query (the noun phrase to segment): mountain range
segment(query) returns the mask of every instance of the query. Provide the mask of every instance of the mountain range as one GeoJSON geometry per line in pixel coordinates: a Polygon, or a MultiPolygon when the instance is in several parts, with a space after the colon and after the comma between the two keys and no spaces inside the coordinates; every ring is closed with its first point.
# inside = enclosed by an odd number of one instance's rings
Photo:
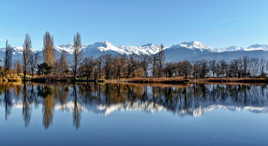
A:
{"type": "MultiPolygon", "coordinates": [[[[199,41],[192,41],[188,42],[183,42],[173,45],[164,48],[166,56],[166,59],[168,62],[185,60],[194,61],[203,59],[212,60],[210,59],[221,60],[229,60],[241,57],[246,56],[253,58],[259,58],[266,59],[268,55],[268,45],[262,44],[254,44],[247,47],[241,47],[233,46],[225,48],[213,48],[206,45],[199,41]]],[[[119,46],[114,45],[109,42],[106,41],[102,42],[98,42],[88,45],[82,46],[83,56],[86,57],[97,57],[105,54],[118,55],[154,55],[160,51],[160,45],[156,45],[150,43],[139,46],[127,46],[123,45],[119,46]]],[[[65,51],[69,62],[72,58],[72,54],[73,50],[71,43],[66,45],[60,45],[55,47],[55,51],[57,58],[63,50],[65,51]]],[[[13,60],[17,61],[21,61],[22,51],[22,47],[15,47],[13,53],[13,60]]],[[[0,51],[0,56],[3,61],[4,55],[4,50],[3,47],[0,51]]],[[[42,53],[39,49],[34,52],[40,55],[40,60],[42,60],[42,53]]]]}

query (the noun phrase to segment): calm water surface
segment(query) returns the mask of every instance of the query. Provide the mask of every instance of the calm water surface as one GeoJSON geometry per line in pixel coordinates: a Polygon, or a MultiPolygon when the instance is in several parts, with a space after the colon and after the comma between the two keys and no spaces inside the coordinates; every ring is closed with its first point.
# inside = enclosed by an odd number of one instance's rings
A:
{"type": "Polygon", "coordinates": [[[25,86],[0,86],[0,125],[1,145],[5,146],[18,145],[36,146],[39,145],[53,145],[57,146],[62,145],[66,146],[71,145],[108,145],[113,146],[140,145],[149,146],[164,145],[162,146],[173,145],[231,145],[235,146],[240,145],[268,145],[268,87],[264,85],[192,85],[185,87],[157,87],[134,85],[98,85],[94,84],[86,85],[65,85],[61,84],[53,85],[34,85],[28,84],[25,86]]]}

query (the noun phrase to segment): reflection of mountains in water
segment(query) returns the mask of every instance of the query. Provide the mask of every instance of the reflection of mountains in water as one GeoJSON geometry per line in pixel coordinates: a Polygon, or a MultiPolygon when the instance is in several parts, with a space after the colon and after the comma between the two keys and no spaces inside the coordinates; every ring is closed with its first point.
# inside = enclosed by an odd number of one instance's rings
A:
{"type": "MultiPolygon", "coordinates": [[[[138,101],[133,103],[134,102],[121,103],[110,105],[89,105],[87,106],[79,105],[79,108],[83,111],[85,111],[108,115],[112,114],[113,112],[122,111],[140,111],[144,112],[153,113],[162,111],[166,111],[171,112],[179,116],[191,115],[192,116],[197,117],[201,116],[206,112],[217,110],[221,110],[240,111],[245,110],[256,113],[264,113],[268,112],[268,106],[239,106],[224,104],[217,104],[209,105],[205,103],[204,104],[197,107],[191,107],[187,109],[182,109],[178,108],[177,110],[172,110],[161,105],[153,103],[154,102],[142,102],[138,101]]],[[[75,105],[71,102],[65,105],[61,106],[61,105],[57,106],[55,109],[67,111],[72,111],[74,106],[75,105]]]]}
{"type": "Polygon", "coordinates": [[[49,86],[27,87],[26,92],[24,88],[16,97],[15,91],[8,90],[9,93],[4,92],[1,101],[2,108],[7,106],[25,109],[26,104],[28,106],[34,104],[37,106],[42,105],[44,112],[48,111],[59,110],[73,112],[78,112],[87,111],[99,114],[109,115],[110,114],[117,111],[140,111],[152,113],[154,112],[165,111],[173,113],[180,116],[190,115],[196,117],[201,115],[206,112],[221,109],[234,111],[245,110],[256,113],[261,113],[268,112],[268,94],[266,86],[256,86],[238,85],[234,86],[228,85],[194,85],[184,88],[168,88],[152,87],[117,85],[107,85],[103,86],[97,85],[93,85],[89,86],[66,87],[58,86],[49,86]],[[7,94],[10,94],[10,99],[7,100],[7,94]]]}

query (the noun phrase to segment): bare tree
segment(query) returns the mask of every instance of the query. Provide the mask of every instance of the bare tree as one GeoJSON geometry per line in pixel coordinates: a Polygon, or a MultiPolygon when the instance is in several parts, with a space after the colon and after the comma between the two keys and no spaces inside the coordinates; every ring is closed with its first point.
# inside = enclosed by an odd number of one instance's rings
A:
{"type": "Polygon", "coordinates": [[[94,78],[97,79],[97,78],[100,79],[101,78],[103,73],[102,74],[102,70],[103,58],[101,57],[100,56],[97,60],[97,68],[94,73],[94,78]]]}
{"type": "Polygon", "coordinates": [[[66,57],[66,53],[67,52],[63,51],[62,50],[61,55],[58,61],[57,60],[58,68],[58,72],[62,74],[67,73],[69,69],[69,67],[66,57]]]}
{"type": "Polygon", "coordinates": [[[165,62],[165,53],[164,46],[162,43],[160,46],[160,52],[158,53],[159,57],[158,55],[159,59],[159,74],[158,75],[159,77],[162,76],[162,72],[165,62]]]}
{"type": "Polygon", "coordinates": [[[158,69],[157,68],[157,55],[153,55],[152,58],[152,75],[153,77],[157,76],[158,69]]]}
{"type": "Polygon", "coordinates": [[[190,62],[186,61],[183,61],[178,64],[180,67],[178,68],[182,69],[180,71],[181,75],[183,75],[185,79],[186,77],[186,80],[191,73],[192,71],[192,64],[190,62]]]}
{"type": "MultiPolygon", "coordinates": [[[[94,73],[97,68],[98,63],[97,60],[89,57],[86,57],[83,61],[79,67],[79,74],[86,77],[86,78],[88,82],[90,78],[91,79],[92,74],[94,73]]],[[[95,75],[94,77],[94,81],[96,79],[95,75]]]]}
{"type": "Polygon", "coordinates": [[[8,45],[8,41],[6,41],[5,57],[4,64],[5,71],[7,71],[11,69],[12,65],[12,54],[13,50],[9,44],[8,45]]]}
{"type": "Polygon", "coordinates": [[[209,63],[209,69],[210,69],[212,73],[212,77],[215,77],[216,71],[217,69],[216,64],[217,64],[216,60],[211,60],[207,63],[209,63]]]}
{"type": "Polygon", "coordinates": [[[179,65],[178,67],[179,63],[167,63],[164,69],[163,70],[164,73],[166,77],[171,77],[175,75],[175,76],[178,75],[178,71],[176,70],[180,70],[179,65]]]}
{"type": "Polygon", "coordinates": [[[147,55],[142,55],[141,58],[142,62],[141,60],[141,65],[143,69],[144,73],[144,76],[147,77],[148,77],[148,68],[150,60],[150,57],[147,55]]]}
{"type": "Polygon", "coordinates": [[[23,66],[18,62],[20,61],[16,61],[16,72],[18,75],[23,72],[23,66]]]}
{"type": "Polygon", "coordinates": [[[153,69],[152,68],[153,74],[153,76],[160,77],[163,75],[163,69],[165,62],[165,54],[164,45],[161,44],[160,47],[160,49],[158,53],[153,56],[153,60],[151,61],[153,61],[152,65],[153,69]]]}
{"type": "Polygon", "coordinates": [[[73,46],[74,50],[73,55],[73,69],[74,79],[76,79],[78,67],[79,67],[79,62],[80,64],[82,56],[81,49],[82,45],[81,41],[81,37],[79,33],[77,33],[74,37],[74,42],[73,46]]]}
{"type": "Polygon", "coordinates": [[[30,66],[30,70],[32,75],[33,76],[36,69],[37,69],[38,59],[38,54],[32,52],[30,58],[30,64],[29,62],[30,66]]]}

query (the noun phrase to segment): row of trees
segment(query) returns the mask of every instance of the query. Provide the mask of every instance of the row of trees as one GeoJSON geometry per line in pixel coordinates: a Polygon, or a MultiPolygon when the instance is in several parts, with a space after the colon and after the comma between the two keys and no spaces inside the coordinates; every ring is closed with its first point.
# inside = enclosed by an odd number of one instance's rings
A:
{"type": "MultiPolygon", "coordinates": [[[[39,63],[40,58],[38,53],[34,53],[32,49],[32,44],[30,36],[26,34],[23,46],[23,56],[22,54],[23,65],[16,63],[16,68],[17,72],[23,72],[25,80],[27,74],[36,75],[34,74],[45,75],[52,74],[73,76],[76,80],[77,77],[89,80],[104,79],[117,79],[122,78],[145,77],[178,77],[182,76],[186,78],[224,77],[239,77],[264,76],[267,68],[267,62],[262,59],[254,59],[246,57],[243,57],[229,61],[204,60],[192,62],[187,61],[173,62],[165,63],[165,52],[163,44],[160,47],[159,53],[151,56],[143,55],[138,56],[136,55],[127,56],[121,55],[105,55],[98,57],[86,57],[82,56],[82,50],[81,52],[82,44],[80,33],[75,34],[73,42],[73,52],[72,63],[68,63],[67,59],[67,55],[65,51],[62,51],[59,57],[56,57],[55,51],[54,40],[53,36],[48,32],[46,32],[43,39],[43,63],[39,63]]],[[[4,63],[4,70],[11,70],[12,60],[12,47],[6,42],[6,51],[4,63]]]]}
{"type": "Polygon", "coordinates": [[[33,73],[47,75],[47,74],[68,75],[73,75],[74,78],[81,77],[85,77],[89,80],[90,79],[97,79],[104,78],[109,79],[127,77],[127,78],[132,77],[143,76],[147,77],[148,75],[149,62],[154,62],[151,64],[153,67],[153,75],[159,77],[163,75],[161,71],[164,66],[164,60],[165,56],[164,51],[164,47],[162,44],[160,48],[162,50],[157,54],[152,57],[146,56],[129,56],[131,57],[123,56],[119,56],[105,55],[97,58],[89,57],[83,57],[81,49],[82,45],[81,37],[79,33],[74,36],[73,45],[73,56],[71,66],[68,62],[66,58],[66,52],[62,51],[60,56],[56,60],[55,51],[54,40],[52,35],[47,31],[44,36],[43,43],[43,58],[44,62],[40,64],[37,64],[38,60],[38,55],[33,53],[32,48],[30,36],[26,35],[23,47],[23,67],[24,79],[27,73],[33,73]]]}
{"type": "Polygon", "coordinates": [[[265,60],[261,59],[252,58],[246,57],[240,57],[242,58],[235,59],[228,62],[223,60],[219,61],[213,60],[208,60],[210,61],[204,60],[198,61],[191,63],[187,61],[183,61],[175,63],[167,63],[163,71],[164,71],[166,77],[183,76],[187,78],[188,77],[200,78],[211,77],[248,77],[265,76],[265,72],[268,66],[267,62],[265,60]]]}
{"type": "Polygon", "coordinates": [[[79,75],[87,77],[87,79],[96,79],[100,78],[111,79],[127,78],[138,77],[176,77],[195,78],[218,77],[248,77],[265,76],[265,71],[268,65],[266,61],[262,59],[256,59],[244,57],[227,62],[223,60],[219,61],[213,60],[208,61],[206,60],[196,61],[194,62],[184,61],[168,63],[162,63],[163,59],[161,59],[162,55],[159,53],[152,57],[146,56],[114,56],[108,55],[102,56],[96,59],[90,58],[85,58],[81,64],[79,68],[79,75]]]}
{"type": "MultiPolygon", "coordinates": [[[[32,75],[37,74],[61,74],[63,75],[72,72],[75,78],[76,76],[79,64],[81,61],[81,46],[82,48],[81,37],[79,33],[77,33],[74,37],[74,42],[73,49],[74,47],[73,58],[73,65],[71,66],[70,67],[66,58],[66,52],[62,51],[60,56],[57,60],[55,52],[54,39],[52,35],[48,32],[46,32],[43,39],[43,59],[44,63],[38,64],[38,59],[41,59],[37,53],[33,53],[31,39],[29,35],[27,33],[26,35],[23,47],[23,69],[24,79],[25,79],[27,74],[31,73],[32,75]]],[[[16,65],[17,71],[19,72],[21,66],[20,65],[16,65]]]]}

